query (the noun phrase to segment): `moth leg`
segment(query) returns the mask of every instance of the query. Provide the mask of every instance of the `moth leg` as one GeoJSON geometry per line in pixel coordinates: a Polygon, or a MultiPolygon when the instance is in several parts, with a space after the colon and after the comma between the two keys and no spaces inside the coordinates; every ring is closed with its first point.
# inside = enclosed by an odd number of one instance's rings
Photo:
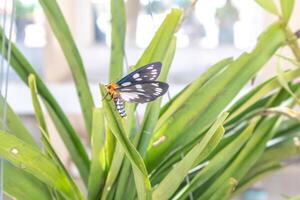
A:
{"type": "Polygon", "coordinates": [[[109,93],[107,92],[105,96],[103,97],[101,101],[102,101],[107,97],[109,93]]]}

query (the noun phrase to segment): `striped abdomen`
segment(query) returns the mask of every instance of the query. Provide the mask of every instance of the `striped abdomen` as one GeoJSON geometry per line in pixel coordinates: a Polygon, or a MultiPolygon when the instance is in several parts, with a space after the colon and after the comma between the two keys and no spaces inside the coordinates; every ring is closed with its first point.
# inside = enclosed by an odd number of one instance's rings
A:
{"type": "Polygon", "coordinates": [[[115,103],[116,107],[116,108],[118,112],[122,118],[127,116],[126,115],[124,100],[122,98],[118,97],[117,97],[113,99],[115,103]]]}

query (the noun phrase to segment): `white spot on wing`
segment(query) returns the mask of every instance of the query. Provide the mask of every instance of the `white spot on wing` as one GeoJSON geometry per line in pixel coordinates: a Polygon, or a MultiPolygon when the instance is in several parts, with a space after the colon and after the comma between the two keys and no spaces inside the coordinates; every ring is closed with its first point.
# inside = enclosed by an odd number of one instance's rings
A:
{"type": "Polygon", "coordinates": [[[127,86],[131,85],[131,82],[125,82],[121,84],[123,86],[127,86]]]}
{"type": "Polygon", "coordinates": [[[133,75],[133,79],[134,77],[135,79],[139,77],[140,77],[139,73],[137,73],[133,75]]]}
{"type": "Polygon", "coordinates": [[[141,89],[142,87],[142,85],[138,84],[134,86],[138,89],[141,89]]]}
{"type": "Polygon", "coordinates": [[[157,83],[151,83],[151,85],[158,87],[160,85],[157,83]]]}
{"type": "Polygon", "coordinates": [[[150,70],[153,69],[153,65],[150,66],[146,68],[150,70]]]}
{"type": "Polygon", "coordinates": [[[121,92],[120,94],[122,98],[126,101],[130,101],[134,99],[138,99],[139,97],[138,93],[130,92],[131,93],[127,92],[121,92]]]}
{"type": "Polygon", "coordinates": [[[137,78],[134,80],[138,81],[142,81],[142,78],[137,78]]]}

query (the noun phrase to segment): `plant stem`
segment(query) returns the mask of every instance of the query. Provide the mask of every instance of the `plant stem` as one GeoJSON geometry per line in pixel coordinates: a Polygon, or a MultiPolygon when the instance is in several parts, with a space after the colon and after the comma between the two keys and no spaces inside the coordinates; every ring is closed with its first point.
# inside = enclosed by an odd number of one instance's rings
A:
{"type": "Polygon", "coordinates": [[[291,49],[297,61],[300,62],[300,48],[297,40],[300,36],[300,30],[298,31],[294,34],[290,29],[290,28],[287,27],[285,30],[287,40],[288,44],[288,45],[291,49]]]}

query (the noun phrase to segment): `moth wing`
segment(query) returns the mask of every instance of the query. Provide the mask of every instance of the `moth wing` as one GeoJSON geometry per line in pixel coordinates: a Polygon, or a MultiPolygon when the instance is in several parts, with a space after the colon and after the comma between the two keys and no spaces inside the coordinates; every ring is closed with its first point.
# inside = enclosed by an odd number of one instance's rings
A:
{"type": "Polygon", "coordinates": [[[169,87],[167,83],[156,81],[152,81],[154,82],[149,82],[138,84],[130,85],[130,86],[118,88],[118,92],[120,93],[121,98],[128,102],[139,103],[146,103],[154,100],[159,97],[163,95],[167,92],[168,88],[169,87]]]}
{"type": "Polygon", "coordinates": [[[117,83],[120,87],[124,87],[132,85],[138,83],[144,82],[155,81],[158,77],[160,73],[162,64],[160,63],[162,62],[154,62],[149,64],[148,64],[134,71],[127,75],[117,82],[117,83]]]}

